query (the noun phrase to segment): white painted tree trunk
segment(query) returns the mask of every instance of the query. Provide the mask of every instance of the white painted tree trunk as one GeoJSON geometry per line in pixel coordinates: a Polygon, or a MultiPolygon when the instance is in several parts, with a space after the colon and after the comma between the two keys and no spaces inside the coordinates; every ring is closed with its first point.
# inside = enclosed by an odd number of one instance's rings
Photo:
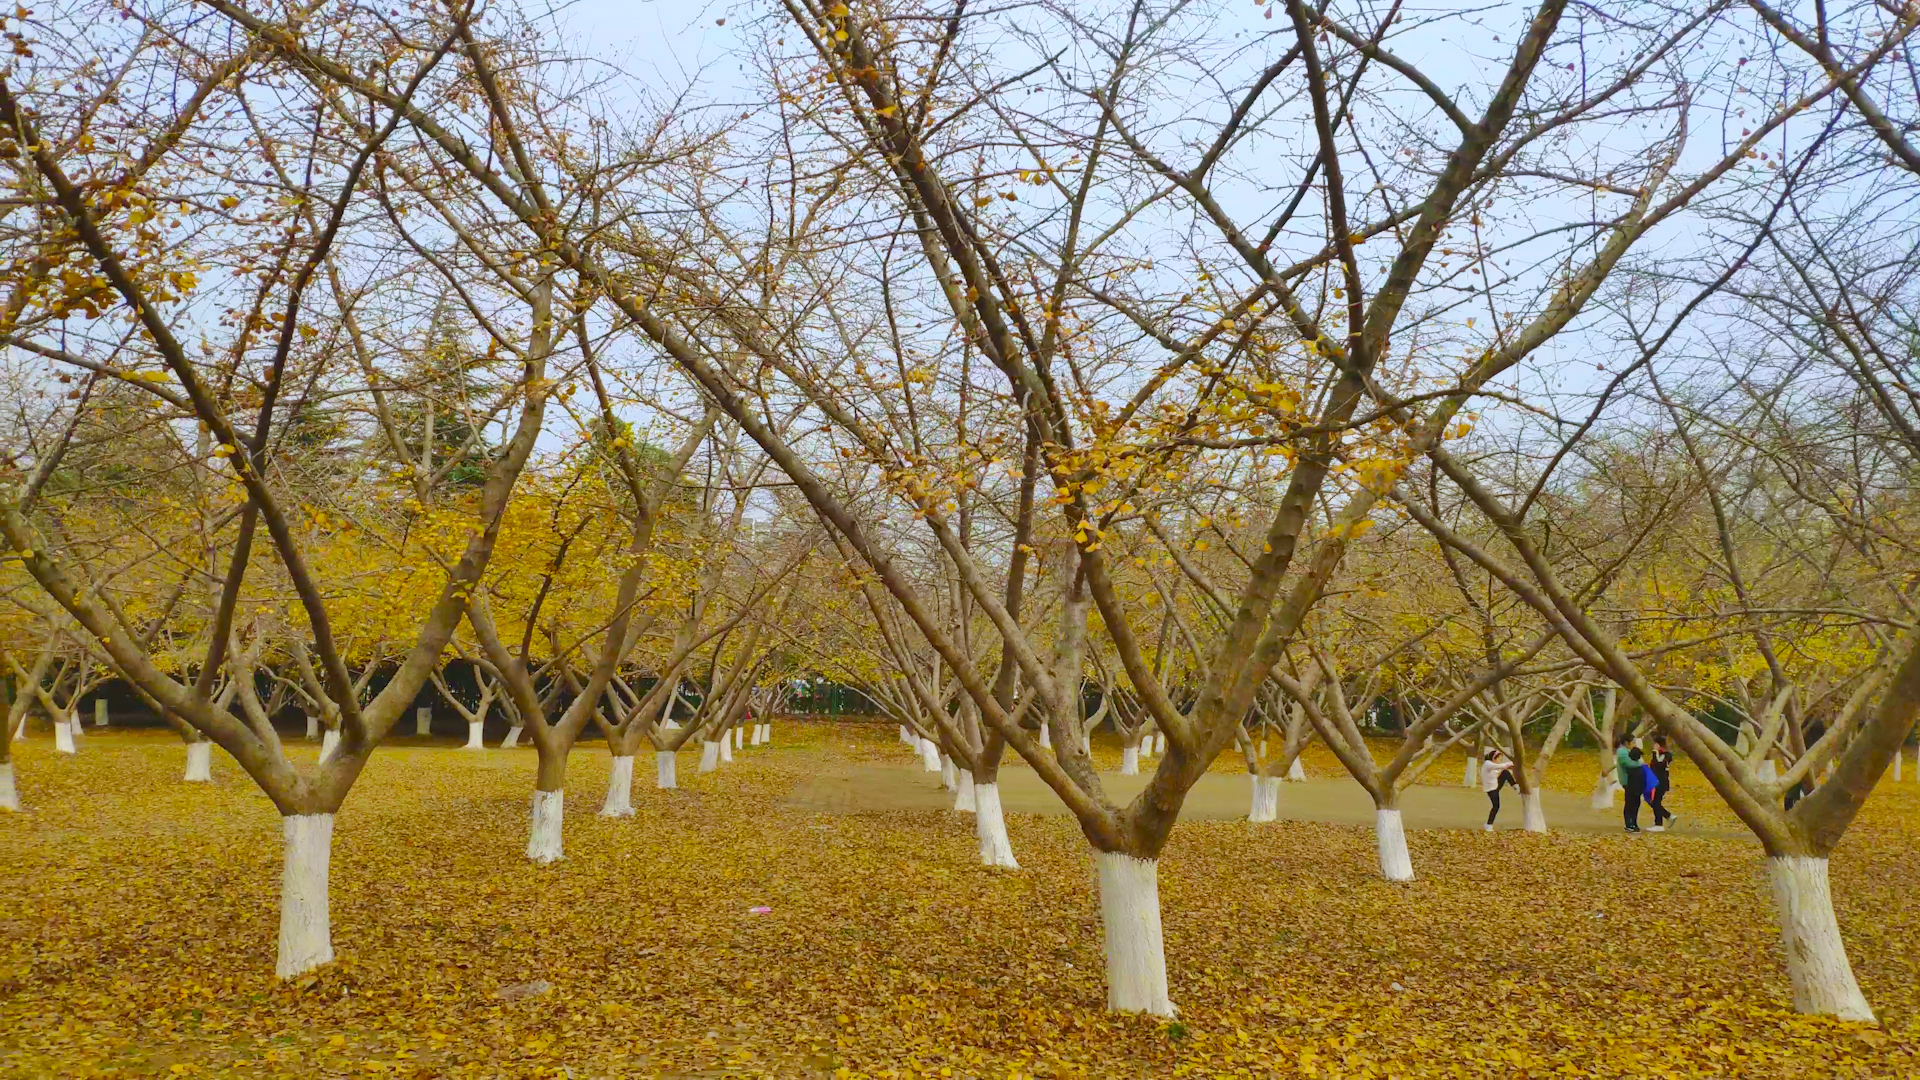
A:
{"type": "Polygon", "coordinates": [[[1893,760],[1893,773],[1892,778],[1895,783],[1899,782],[1902,778],[1904,755],[1902,751],[1897,749],[1896,753],[1893,760]]]}
{"type": "Polygon", "coordinates": [[[975,786],[973,776],[970,770],[962,769],[958,771],[958,785],[953,809],[960,813],[975,813],[975,786]]]}
{"type": "Polygon", "coordinates": [[[530,836],[526,854],[529,860],[539,865],[545,865],[563,859],[562,829],[564,796],[563,790],[543,791],[536,789],[532,797],[530,823],[530,836]]]}
{"type": "Polygon", "coordinates": [[[899,741],[904,745],[913,745],[914,741],[907,726],[903,724],[899,726],[899,741]]]}
{"type": "Polygon", "coordinates": [[[1167,738],[1164,733],[1159,733],[1156,737],[1156,745],[1155,754],[1163,757],[1167,750],[1167,738]]]}
{"type": "Polygon", "coordinates": [[[1151,757],[1154,751],[1154,739],[1152,734],[1142,736],[1139,746],[1139,752],[1142,756],[1151,757]]]}
{"type": "Polygon", "coordinates": [[[276,976],[288,980],[332,961],[328,894],[331,840],[334,819],[332,814],[289,815],[282,818],[284,847],[276,976]]]}
{"type": "Polygon", "coordinates": [[[730,764],[734,761],[733,748],[733,734],[728,732],[722,732],[719,741],[719,759],[721,764],[730,764]]]}
{"type": "Polygon", "coordinates": [[[997,783],[975,784],[974,791],[976,818],[976,833],[982,865],[1007,869],[1020,869],[1010,846],[998,791],[997,783]]]}
{"type": "Polygon", "coordinates": [[[656,761],[657,787],[661,789],[677,789],[677,757],[673,751],[660,750],[655,753],[656,761]]]}
{"type": "Polygon", "coordinates": [[[315,740],[319,738],[319,728],[318,717],[308,714],[305,718],[306,723],[305,734],[305,738],[310,741],[315,740]]]}
{"type": "Polygon", "coordinates": [[[718,769],[720,748],[718,743],[713,741],[707,741],[702,743],[702,751],[699,772],[703,774],[712,772],[718,769]]]}
{"type": "Polygon", "coordinates": [[[96,698],[94,702],[94,727],[108,727],[108,704],[104,698],[96,698]]]}
{"type": "Polygon", "coordinates": [[[11,812],[20,812],[21,805],[15,779],[13,763],[9,761],[0,763],[0,810],[11,812]]]}
{"type": "Polygon", "coordinates": [[[757,723],[752,726],[748,746],[759,746],[761,742],[761,725],[757,723]]]}
{"type": "Polygon", "coordinates": [[[1376,809],[1376,838],[1380,865],[1383,876],[1387,881],[1406,882],[1414,880],[1414,874],[1406,843],[1404,827],[1401,814],[1397,809],[1376,809]]]}
{"type": "Polygon", "coordinates": [[[1825,1015],[1871,1024],[1875,1016],[1857,985],[1838,928],[1832,905],[1827,858],[1803,856],[1777,856],[1768,858],[1769,872],[1796,1011],[1804,1014],[1825,1015]]]}
{"type": "Polygon", "coordinates": [[[958,784],[955,765],[949,756],[941,754],[941,763],[942,787],[950,791],[957,791],[958,784]]]}
{"type": "Polygon", "coordinates": [[[923,765],[923,771],[930,772],[940,772],[940,752],[937,744],[932,739],[923,739],[919,742],[923,765]]]}
{"type": "Polygon", "coordinates": [[[1598,778],[1595,786],[1590,795],[1590,809],[1599,810],[1607,810],[1612,808],[1614,783],[1611,774],[1603,773],[1598,778]]]}
{"type": "Polygon", "coordinates": [[[73,726],[68,719],[60,718],[54,725],[57,752],[70,755],[76,753],[76,747],[73,737],[73,726]]]}
{"type": "Polygon", "coordinates": [[[1469,753],[1464,760],[1462,786],[1473,788],[1478,788],[1479,782],[1477,764],[1475,756],[1469,753]]]}
{"type": "Polygon", "coordinates": [[[763,734],[762,741],[762,745],[770,745],[772,741],[772,726],[770,721],[762,725],[763,734]]]}
{"type": "Polygon", "coordinates": [[[431,712],[430,708],[422,707],[416,709],[416,737],[430,737],[431,712]]]}
{"type": "Polygon", "coordinates": [[[1052,744],[1050,727],[1043,724],[1040,730],[1041,734],[1041,748],[1044,750],[1052,750],[1052,744]]]}
{"type": "Polygon", "coordinates": [[[469,733],[467,741],[463,748],[471,750],[484,750],[483,735],[484,721],[475,720],[468,722],[469,733]]]}
{"type": "Polygon", "coordinates": [[[331,758],[338,749],[340,742],[340,736],[337,729],[327,729],[324,733],[318,761],[323,764],[331,758]]]}
{"type": "Polygon", "coordinates": [[[1778,778],[1777,762],[1772,758],[1766,758],[1761,761],[1756,770],[1757,775],[1760,780],[1767,783],[1777,782],[1778,778]]]}
{"type": "Polygon", "coordinates": [[[1531,793],[1524,793],[1521,797],[1523,816],[1523,829],[1530,832],[1545,833],[1549,831],[1544,813],[1541,793],[1537,790],[1531,793]]]}
{"type": "Polygon", "coordinates": [[[1290,764],[1286,777],[1289,782],[1302,782],[1308,779],[1299,756],[1296,756],[1290,764]]]}
{"type": "Polygon", "coordinates": [[[1257,760],[1265,760],[1268,750],[1268,740],[1263,738],[1257,743],[1256,756],[1257,760]]]}
{"type": "Polygon", "coordinates": [[[1090,733],[1082,733],[1081,740],[1081,750],[1083,754],[1091,755],[1091,742],[1090,733]]]}
{"type": "Polygon", "coordinates": [[[1125,746],[1123,750],[1122,762],[1120,771],[1121,775],[1139,775],[1139,748],[1135,746],[1125,746]]]}
{"type": "Polygon", "coordinates": [[[194,782],[211,783],[212,779],[210,769],[213,744],[209,741],[202,740],[186,744],[186,765],[183,782],[194,782]]]}
{"type": "Polygon", "coordinates": [[[85,725],[79,711],[76,709],[68,714],[68,720],[76,745],[82,740],[85,734],[85,725]]]}
{"type": "Polygon", "coordinates": [[[23,712],[19,723],[14,730],[11,738],[15,741],[20,741],[25,739],[29,718],[29,714],[23,712]]]}
{"type": "Polygon", "coordinates": [[[612,759],[607,792],[599,815],[603,817],[629,817],[635,815],[631,800],[631,791],[634,762],[632,755],[615,755],[612,759]]]}
{"type": "Polygon", "coordinates": [[[511,725],[508,734],[501,744],[501,749],[510,749],[516,747],[523,730],[523,725],[511,725]]]}
{"type": "Polygon", "coordinates": [[[1157,880],[1157,862],[1110,852],[1095,853],[1102,913],[1109,1009],[1121,1012],[1143,1012],[1151,1015],[1172,1017],[1176,1011],[1168,992],[1157,880]]]}
{"type": "Polygon", "coordinates": [[[744,749],[745,743],[746,732],[744,728],[736,728],[734,731],[734,744],[736,749],[744,749]]]}
{"type": "Polygon", "coordinates": [[[1251,799],[1249,821],[1264,823],[1278,820],[1278,809],[1280,778],[1251,774],[1251,799]]]}

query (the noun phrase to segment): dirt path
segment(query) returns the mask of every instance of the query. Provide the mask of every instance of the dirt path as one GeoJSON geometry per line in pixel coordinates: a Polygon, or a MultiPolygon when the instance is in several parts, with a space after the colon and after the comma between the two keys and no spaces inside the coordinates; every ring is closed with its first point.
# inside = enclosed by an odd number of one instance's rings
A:
{"type": "MultiPolygon", "coordinates": [[[[796,785],[785,800],[791,805],[819,812],[846,814],[902,810],[951,808],[953,797],[941,787],[939,776],[911,764],[863,764],[823,759],[821,772],[796,785]]],[[[1281,784],[1278,811],[1281,820],[1371,826],[1375,813],[1369,796],[1351,780],[1314,779],[1281,784]]],[[[1484,824],[1487,804],[1481,791],[1434,785],[1416,785],[1402,793],[1401,808],[1408,829],[1478,829],[1484,824]]],[[[1243,775],[1214,774],[1204,776],[1187,795],[1181,814],[1184,819],[1242,820],[1248,812],[1249,780],[1243,775]]],[[[1558,832],[1613,833],[1622,829],[1619,805],[1608,811],[1590,810],[1586,799],[1551,790],[1543,792],[1543,807],[1549,826],[1558,832]]],[[[1064,804],[1029,769],[1003,768],[999,782],[1003,807],[1009,813],[1065,816],[1064,804]]],[[[1102,773],[1109,797],[1123,804],[1140,794],[1149,777],[1102,773]]],[[[1505,792],[1497,829],[1519,829],[1521,819],[1520,799],[1511,787],[1505,792]]],[[[1683,814],[1674,831],[1688,835],[1735,839],[1748,835],[1736,831],[1693,826],[1683,814]]],[[[1642,826],[1650,823],[1650,813],[1642,810],[1642,826]]]]}

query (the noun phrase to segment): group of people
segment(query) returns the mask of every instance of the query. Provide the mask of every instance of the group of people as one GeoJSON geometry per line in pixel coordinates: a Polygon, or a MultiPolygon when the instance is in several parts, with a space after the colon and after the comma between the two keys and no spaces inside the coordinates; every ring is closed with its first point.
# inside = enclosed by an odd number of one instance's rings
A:
{"type": "MultiPolygon", "coordinates": [[[[1638,821],[1642,801],[1653,811],[1653,822],[1645,831],[1664,832],[1676,818],[1665,806],[1665,799],[1671,783],[1670,772],[1672,757],[1665,735],[1655,736],[1653,752],[1644,755],[1637,738],[1623,736],[1616,744],[1616,780],[1625,793],[1624,825],[1627,833],[1643,832],[1638,821]]],[[[1501,788],[1515,783],[1512,773],[1513,763],[1500,749],[1488,749],[1481,765],[1481,786],[1491,804],[1484,829],[1492,832],[1501,807],[1501,788]]]]}

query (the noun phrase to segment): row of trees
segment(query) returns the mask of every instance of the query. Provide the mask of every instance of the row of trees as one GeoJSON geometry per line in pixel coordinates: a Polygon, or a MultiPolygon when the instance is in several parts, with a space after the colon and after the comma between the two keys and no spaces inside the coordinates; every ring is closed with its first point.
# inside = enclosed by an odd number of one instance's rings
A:
{"type": "Polygon", "coordinates": [[[333,817],[368,757],[450,655],[468,657],[538,750],[528,857],[558,859],[566,755],[593,722],[617,754],[605,811],[619,814],[642,741],[670,787],[675,749],[806,670],[860,687],[964,772],[985,863],[1012,867],[995,783],[1011,749],[1075,814],[1098,866],[1111,1008],[1170,1015],[1155,868],[1188,792],[1221,753],[1242,752],[1263,791],[1309,735],[1322,739],[1375,800],[1382,873],[1411,877],[1396,798],[1445,747],[1487,738],[1513,747],[1530,827],[1543,828],[1537,776],[1576,722],[1604,740],[1630,723],[1667,733],[1765,846],[1797,1007],[1870,1019],[1838,937],[1826,860],[1913,726],[1920,685],[1911,629],[1914,287],[1911,5],[1781,12],[1757,0],[1597,11],[1555,1],[1451,16],[1280,3],[1240,12],[1142,3],[1101,12],[782,0],[741,28],[738,93],[662,97],[564,58],[525,15],[471,6],[286,8],[210,0],[189,9],[73,5],[16,19],[0,94],[11,389],[5,506],[20,674],[37,687],[63,649],[127,681],[186,732],[230,753],[285,815],[281,975],[327,961],[325,874],[333,817]],[[1143,793],[1121,806],[1092,765],[1085,725],[1104,717],[1163,746],[1143,793]],[[314,769],[289,762],[260,699],[263,672],[339,735],[314,769]],[[709,721],[673,730],[663,712],[686,671],[705,665],[709,721]],[[1385,698],[1403,735],[1384,763],[1359,714],[1385,698]],[[1536,753],[1521,734],[1546,701],[1559,719],[1536,753]]]}

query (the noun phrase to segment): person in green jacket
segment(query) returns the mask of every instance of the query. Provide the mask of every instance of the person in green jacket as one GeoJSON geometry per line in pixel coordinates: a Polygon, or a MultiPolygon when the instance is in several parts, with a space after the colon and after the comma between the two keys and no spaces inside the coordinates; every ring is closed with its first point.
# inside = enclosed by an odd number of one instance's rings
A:
{"type": "Polygon", "coordinates": [[[1617,778],[1625,790],[1624,824],[1627,832],[1636,833],[1641,831],[1637,821],[1640,802],[1645,794],[1644,776],[1637,752],[1631,745],[1633,741],[1629,736],[1623,736],[1616,742],[1616,760],[1617,778]]]}

